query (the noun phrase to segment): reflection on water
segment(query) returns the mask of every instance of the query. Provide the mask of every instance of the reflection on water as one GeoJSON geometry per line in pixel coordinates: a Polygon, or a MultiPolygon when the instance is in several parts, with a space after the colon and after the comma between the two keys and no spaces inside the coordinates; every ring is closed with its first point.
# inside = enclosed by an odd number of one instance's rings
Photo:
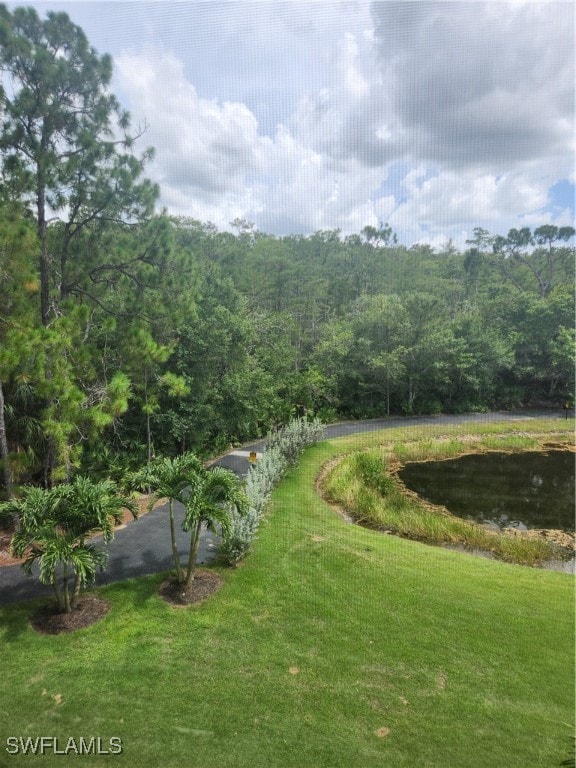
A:
{"type": "Polygon", "coordinates": [[[548,528],[574,531],[575,522],[574,508],[575,476],[574,454],[569,451],[555,450],[547,453],[527,452],[511,454],[495,452],[469,455],[453,460],[407,463],[399,475],[406,486],[431,503],[443,505],[457,516],[485,523],[494,523],[501,527],[514,526],[521,528],[548,528]]]}

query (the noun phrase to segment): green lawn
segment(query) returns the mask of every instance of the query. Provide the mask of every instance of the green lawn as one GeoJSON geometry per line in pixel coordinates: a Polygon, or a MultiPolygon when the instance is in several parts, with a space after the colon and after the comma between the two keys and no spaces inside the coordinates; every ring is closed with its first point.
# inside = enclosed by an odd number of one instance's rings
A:
{"type": "MultiPolygon", "coordinates": [[[[136,768],[290,768],[358,768],[416,766],[435,768],[531,768],[558,765],[570,755],[574,708],[573,671],[574,623],[572,576],[495,562],[392,537],[345,523],[315,495],[313,481],[321,465],[336,454],[383,440],[411,441],[410,429],[327,442],[308,450],[300,466],[278,488],[252,555],[236,570],[222,570],[226,585],[204,605],[173,609],[154,594],[161,575],[99,589],[113,607],[101,623],[67,636],[39,636],[26,623],[32,603],[2,608],[2,684],[0,696],[1,748],[0,766],[82,764],[136,768]],[[121,737],[122,755],[11,755],[6,752],[7,736],[58,736],[64,745],[69,737],[121,737]]],[[[427,428],[431,436],[448,430],[427,428]]]]}

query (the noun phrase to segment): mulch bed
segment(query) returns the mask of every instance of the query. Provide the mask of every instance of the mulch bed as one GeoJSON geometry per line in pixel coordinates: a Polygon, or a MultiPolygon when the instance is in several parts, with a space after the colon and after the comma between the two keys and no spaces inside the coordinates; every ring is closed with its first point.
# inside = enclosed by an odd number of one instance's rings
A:
{"type": "Polygon", "coordinates": [[[109,603],[99,598],[86,596],[78,599],[77,603],[70,613],[59,613],[55,603],[44,605],[33,614],[30,620],[31,624],[38,632],[46,634],[56,634],[69,633],[88,626],[98,621],[106,615],[110,607],[109,603]]]}
{"type": "Polygon", "coordinates": [[[218,591],[224,583],[219,574],[214,571],[202,569],[195,572],[195,576],[190,589],[187,591],[183,585],[177,582],[172,579],[164,581],[159,587],[158,594],[167,602],[173,605],[180,606],[185,606],[200,602],[218,591]]]}
{"type": "Polygon", "coordinates": [[[14,529],[13,525],[9,525],[5,526],[0,526],[0,567],[6,565],[10,565],[23,562],[25,558],[16,558],[12,556],[10,549],[11,541],[14,533],[14,529]]]}

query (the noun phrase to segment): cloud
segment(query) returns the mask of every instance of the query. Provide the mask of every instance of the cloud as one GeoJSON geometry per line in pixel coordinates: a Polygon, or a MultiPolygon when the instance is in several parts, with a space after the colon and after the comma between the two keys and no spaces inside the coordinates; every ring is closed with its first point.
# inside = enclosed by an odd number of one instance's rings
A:
{"type": "Polygon", "coordinates": [[[573,40],[574,10],[568,3],[416,2],[376,2],[372,7],[381,71],[393,94],[392,103],[395,114],[405,132],[405,149],[412,157],[453,167],[496,167],[500,173],[503,165],[531,164],[538,157],[573,157],[574,74],[573,40]]]}
{"type": "Polygon", "coordinates": [[[407,174],[402,183],[405,193],[403,200],[388,217],[389,222],[395,230],[404,233],[404,242],[408,245],[418,242],[440,245],[451,239],[461,247],[472,236],[474,227],[482,227],[493,233],[506,234],[511,227],[526,226],[534,228],[543,224],[572,225],[573,218],[569,208],[554,211],[550,206],[550,196],[546,186],[519,171],[497,176],[489,173],[479,174],[473,169],[462,171],[445,170],[435,174],[429,174],[423,165],[407,174]]]}
{"type": "Polygon", "coordinates": [[[565,223],[570,211],[559,208],[553,189],[572,172],[574,162],[573,7],[567,3],[395,1],[371,4],[227,4],[224,16],[219,8],[215,29],[209,5],[183,4],[169,18],[170,31],[152,26],[146,47],[133,44],[115,57],[116,81],[136,119],[148,121],[147,141],[158,149],[149,173],[161,184],[162,202],[173,213],[193,216],[224,227],[239,215],[254,221],[261,230],[281,234],[340,228],[344,233],[357,232],[365,225],[388,220],[406,244],[424,239],[434,243],[452,237],[461,245],[475,225],[505,233],[511,226],[539,224],[552,219],[565,223]],[[194,19],[201,33],[189,54],[194,19]],[[246,36],[247,15],[253,14],[252,35],[246,36]],[[184,23],[184,10],[196,16],[184,23]]]}
{"type": "Polygon", "coordinates": [[[245,104],[201,99],[192,84],[186,80],[182,62],[169,55],[163,55],[160,59],[150,60],[141,56],[125,55],[116,60],[117,73],[124,87],[129,90],[139,116],[143,116],[149,125],[148,135],[159,148],[156,170],[164,183],[173,184],[184,189],[197,190],[209,196],[214,196],[238,189],[247,174],[254,170],[258,164],[257,151],[258,144],[257,121],[245,104]]]}
{"type": "MultiPolygon", "coordinates": [[[[116,60],[116,76],[124,92],[129,93],[134,117],[149,124],[146,139],[158,148],[150,172],[161,185],[162,202],[172,212],[210,220],[223,227],[239,215],[256,221],[261,229],[278,232],[309,232],[321,229],[340,227],[345,231],[356,231],[374,218],[370,193],[379,183],[380,175],[349,158],[342,162],[318,152],[285,126],[279,125],[272,137],[260,133],[256,117],[245,104],[200,98],[195,88],[186,78],[183,63],[170,54],[143,57],[125,53],[116,60]]],[[[360,81],[349,81],[348,88],[361,89],[360,81]]]]}
{"type": "Polygon", "coordinates": [[[280,126],[274,139],[268,146],[266,165],[269,175],[274,181],[266,190],[265,204],[259,217],[263,229],[294,233],[311,232],[321,229],[341,229],[345,232],[357,232],[368,222],[374,219],[373,204],[370,193],[379,184],[380,171],[365,168],[354,160],[339,161],[329,157],[304,144],[285,127],[280,126]]]}

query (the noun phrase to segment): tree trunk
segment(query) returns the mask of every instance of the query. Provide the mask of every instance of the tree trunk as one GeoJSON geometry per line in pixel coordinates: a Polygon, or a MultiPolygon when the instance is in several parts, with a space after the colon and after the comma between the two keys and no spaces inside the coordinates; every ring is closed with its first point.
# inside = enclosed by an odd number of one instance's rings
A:
{"type": "Polygon", "coordinates": [[[47,444],[47,449],[44,461],[44,486],[47,490],[52,487],[52,478],[55,466],[56,466],[56,453],[54,445],[54,441],[52,437],[48,435],[47,444]]]}
{"type": "Polygon", "coordinates": [[[68,583],[68,568],[67,564],[64,564],[63,577],[63,600],[64,612],[69,613],[71,612],[71,608],[70,595],[68,583]]]}
{"type": "Polygon", "coordinates": [[[153,458],[152,434],[151,425],[151,416],[149,411],[148,394],[148,371],[146,366],[144,372],[144,397],[146,416],[146,431],[147,453],[147,461],[149,465],[153,458]]]}
{"type": "Polygon", "coordinates": [[[169,509],[170,529],[172,550],[176,571],[177,581],[181,584],[184,580],[184,576],[181,565],[176,539],[175,524],[173,508],[173,500],[170,498],[169,505],[169,509]]]}
{"type": "Polygon", "coordinates": [[[410,415],[413,411],[413,405],[416,395],[416,388],[413,383],[413,380],[411,376],[409,376],[409,381],[408,404],[408,412],[410,415]]]}
{"type": "Polygon", "coordinates": [[[186,589],[190,588],[194,579],[194,573],[199,546],[201,527],[201,521],[197,525],[192,537],[189,555],[186,579],[186,589]]]}
{"type": "MultiPolygon", "coordinates": [[[[37,232],[40,245],[39,264],[40,286],[40,304],[41,322],[44,327],[49,326],[50,312],[50,256],[48,248],[46,209],[46,172],[43,159],[47,154],[49,139],[48,129],[45,125],[42,131],[40,143],[40,152],[36,167],[36,199],[37,221],[37,232]]],[[[53,437],[48,437],[48,448],[44,470],[44,483],[46,488],[52,487],[52,477],[56,464],[56,454],[53,437]]],[[[47,368],[46,376],[51,376],[47,368]]]]}
{"type": "MultiPolygon", "coordinates": [[[[37,163],[36,174],[36,192],[37,222],[37,230],[40,246],[39,264],[40,282],[40,303],[41,319],[42,325],[46,327],[49,322],[49,284],[50,280],[49,257],[47,239],[46,202],[46,183],[45,172],[42,160],[37,163]]],[[[45,152],[48,144],[47,137],[44,131],[41,140],[41,152],[45,152]]]]}
{"type": "Polygon", "coordinates": [[[65,608],[64,602],[61,594],[58,588],[56,571],[54,573],[52,579],[52,586],[56,599],[59,612],[63,612],[65,608]]]}
{"type": "Polygon", "coordinates": [[[74,584],[72,597],[70,603],[70,607],[73,608],[75,607],[79,596],[81,584],[80,577],[77,573],[74,584]]]}
{"type": "Polygon", "coordinates": [[[9,459],[9,455],[7,437],[5,418],[5,407],[2,382],[0,380],[0,459],[3,469],[4,484],[6,489],[6,494],[8,499],[13,499],[13,479],[9,459]]]}

